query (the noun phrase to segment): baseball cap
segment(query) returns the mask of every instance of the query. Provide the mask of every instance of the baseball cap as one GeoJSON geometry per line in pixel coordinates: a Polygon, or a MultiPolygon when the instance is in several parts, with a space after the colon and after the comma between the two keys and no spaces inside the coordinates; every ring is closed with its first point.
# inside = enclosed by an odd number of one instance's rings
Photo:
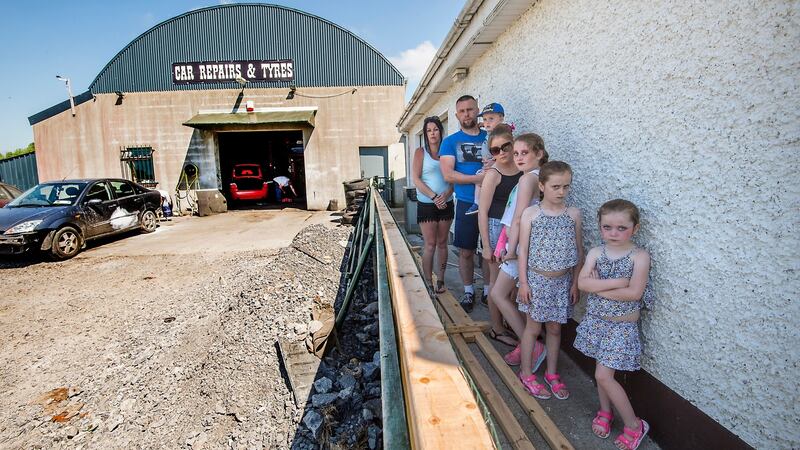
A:
{"type": "Polygon", "coordinates": [[[502,106],[498,103],[490,103],[484,107],[478,117],[482,117],[485,113],[496,113],[505,115],[504,114],[504,110],[502,106]]]}

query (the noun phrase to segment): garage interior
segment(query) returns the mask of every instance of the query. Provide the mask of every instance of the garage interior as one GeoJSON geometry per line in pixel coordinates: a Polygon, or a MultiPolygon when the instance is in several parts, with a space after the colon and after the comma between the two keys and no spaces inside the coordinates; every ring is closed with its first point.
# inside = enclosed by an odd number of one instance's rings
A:
{"type": "MultiPolygon", "coordinates": [[[[222,186],[228,201],[229,208],[235,209],[261,207],[285,207],[306,208],[306,192],[303,135],[301,130],[287,131],[219,132],[219,155],[222,186]],[[238,164],[259,164],[265,180],[270,181],[275,177],[283,175],[289,178],[298,195],[291,203],[278,203],[275,194],[275,183],[270,183],[266,201],[244,201],[232,202],[230,198],[230,186],[234,167],[238,164]]],[[[257,189],[261,186],[238,186],[242,189],[257,189]]]]}

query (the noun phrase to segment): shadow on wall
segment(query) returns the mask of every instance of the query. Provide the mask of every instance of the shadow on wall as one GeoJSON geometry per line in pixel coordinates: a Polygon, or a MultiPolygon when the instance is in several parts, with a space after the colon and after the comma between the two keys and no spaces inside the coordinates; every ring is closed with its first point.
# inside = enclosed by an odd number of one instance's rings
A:
{"type": "MultiPolygon", "coordinates": [[[[194,164],[199,169],[199,189],[220,189],[221,183],[219,174],[216,147],[216,133],[212,132],[195,129],[192,134],[188,147],[185,158],[179,169],[181,172],[187,164],[194,164]]],[[[181,175],[179,172],[179,185],[181,175]]]]}
{"type": "Polygon", "coordinates": [[[404,177],[395,179],[393,189],[393,193],[392,206],[402,206],[405,202],[405,197],[404,193],[408,179],[407,177],[404,177]]]}

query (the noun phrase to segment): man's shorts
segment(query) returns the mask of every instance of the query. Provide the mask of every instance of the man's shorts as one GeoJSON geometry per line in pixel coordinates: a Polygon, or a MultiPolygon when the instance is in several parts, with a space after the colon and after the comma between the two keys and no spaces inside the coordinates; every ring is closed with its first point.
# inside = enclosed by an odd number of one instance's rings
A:
{"type": "Polygon", "coordinates": [[[478,215],[475,214],[467,216],[465,213],[473,203],[457,200],[456,202],[454,238],[453,245],[459,249],[474,250],[477,248],[479,236],[478,215]]]}

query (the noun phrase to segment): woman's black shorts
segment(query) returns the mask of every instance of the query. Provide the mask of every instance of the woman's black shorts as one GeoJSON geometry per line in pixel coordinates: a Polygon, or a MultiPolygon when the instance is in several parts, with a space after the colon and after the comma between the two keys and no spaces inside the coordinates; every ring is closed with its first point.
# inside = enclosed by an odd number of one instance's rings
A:
{"type": "Polygon", "coordinates": [[[443,209],[438,209],[434,203],[417,202],[417,223],[430,222],[449,221],[454,219],[454,203],[452,200],[446,203],[446,207],[443,209]]]}

